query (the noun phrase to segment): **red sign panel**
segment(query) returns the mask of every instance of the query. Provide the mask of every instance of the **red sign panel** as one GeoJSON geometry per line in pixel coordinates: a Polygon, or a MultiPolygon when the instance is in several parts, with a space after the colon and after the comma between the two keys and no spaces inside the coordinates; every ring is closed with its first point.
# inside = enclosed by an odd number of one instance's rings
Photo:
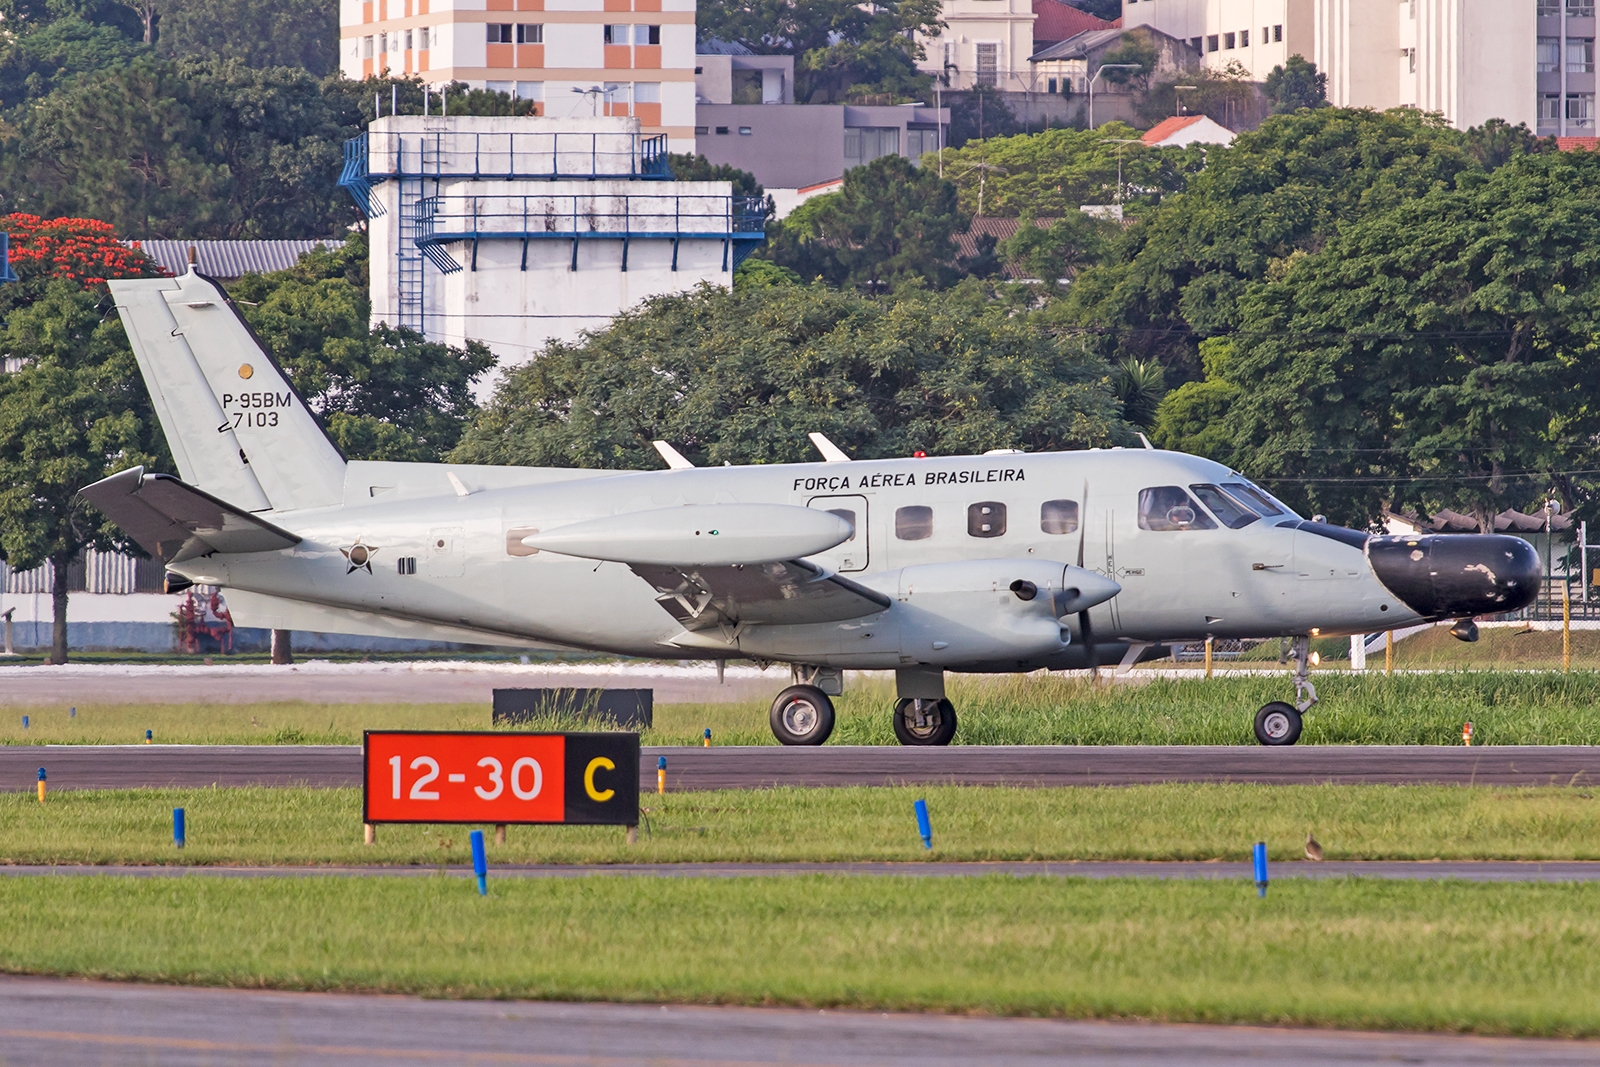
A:
{"type": "Polygon", "coordinates": [[[505,824],[582,822],[633,825],[637,823],[639,742],[637,734],[548,734],[489,732],[366,732],[364,748],[364,821],[370,823],[396,822],[505,824]]]}

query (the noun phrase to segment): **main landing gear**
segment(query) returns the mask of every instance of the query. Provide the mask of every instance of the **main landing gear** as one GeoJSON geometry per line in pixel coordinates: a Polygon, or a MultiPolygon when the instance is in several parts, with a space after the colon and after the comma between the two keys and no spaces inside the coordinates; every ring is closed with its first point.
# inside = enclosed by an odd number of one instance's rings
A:
{"type": "MultiPolygon", "coordinates": [[[[835,726],[835,710],[831,697],[843,692],[843,675],[839,669],[798,666],[794,668],[795,683],[778,694],[771,707],[769,722],[776,739],[784,745],[817,746],[827,742],[835,726]]],[[[957,728],[956,709],[944,693],[943,670],[916,668],[897,671],[897,697],[892,722],[894,736],[904,746],[943,746],[951,744],[957,728]]]]}
{"type": "Polygon", "coordinates": [[[1318,700],[1314,685],[1309,679],[1310,659],[1310,637],[1302,636],[1294,639],[1291,654],[1296,664],[1293,677],[1296,691],[1295,704],[1279,701],[1270,702],[1259,708],[1254,720],[1254,732],[1259,744],[1270,746],[1287,746],[1295,744],[1301,736],[1303,725],[1303,716],[1318,700]]]}

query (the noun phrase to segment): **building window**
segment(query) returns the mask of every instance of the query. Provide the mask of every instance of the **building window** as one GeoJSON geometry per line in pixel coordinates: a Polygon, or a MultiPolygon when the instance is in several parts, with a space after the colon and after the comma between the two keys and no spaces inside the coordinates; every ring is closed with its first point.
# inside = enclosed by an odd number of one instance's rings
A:
{"type": "Polygon", "coordinates": [[[486,27],[488,44],[512,44],[512,24],[488,23],[486,27]]]}
{"type": "Polygon", "coordinates": [[[1544,17],[1559,17],[1561,6],[1561,0],[1538,0],[1537,15],[1544,17]]]}
{"type": "Polygon", "coordinates": [[[1408,48],[1403,50],[1408,66],[1408,73],[1416,73],[1416,48],[1408,48]]]}
{"type": "Polygon", "coordinates": [[[1567,0],[1566,8],[1568,17],[1590,18],[1594,17],[1595,11],[1594,0],[1567,0]]]}
{"type": "Polygon", "coordinates": [[[718,126],[714,129],[717,135],[726,135],[730,133],[730,128],[726,126],[718,126]]]}
{"type": "Polygon", "coordinates": [[[1239,32],[1239,47],[1246,48],[1250,46],[1250,31],[1247,29],[1239,32]]]}
{"type": "Polygon", "coordinates": [[[543,99],[543,82],[516,82],[516,99],[539,102],[543,99]]]}
{"type": "Polygon", "coordinates": [[[1213,53],[1219,50],[1219,35],[1209,35],[1206,39],[1206,51],[1213,53]]]}
{"type": "Polygon", "coordinates": [[[923,154],[937,151],[939,147],[939,129],[935,128],[908,128],[906,132],[906,155],[915,163],[923,154]]]}
{"type": "Polygon", "coordinates": [[[387,54],[388,50],[388,33],[380,33],[378,36],[378,50],[380,54],[387,54]]]}
{"type": "Polygon", "coordinates": [[[710,131],[708,126],[699,126],[695,127],[695,136],[701,136],[708,135],[710,131]]]}
{"type": "Polygon", "coordinates": [[[1203,38],[1199,37],[1195,37],[1190,39],[1191,46],[1196,53],[1203,53],[1203,38]]]}
{"type": "Polygon", "coordinates": [[[898,540],[919,540],[931,537],[933,530],[933,513],[931,507],[923,506],[905,506],[897,509],[895,513],[895,535],[898,540]]]}
{"type": "Polygon", "coordinates": [[[1236,34],[1231,32],[1223,34],[1224,42],[1224,48],[1228,50],[1233,50],[1236,46],[1236,34]]]}
{"type": "Polygon", "coordinates": [[[1539,101],[1539,109],[1538,118],[1541,125],[1546,124],[1554,125],[1560,122],[1560,107],[1561,99],[1558,93],[1541,94],[1539,101]]]}
{"type": "Polygon", "coordinates": [[[634,83],[633,90],[635,103],[659,103],[661,99],[660,91],[661,83],[647,83],[634,83]]]}
{"type": "Polygon", "coordinates": [[[374,58],[374,36],[367,36],[362,39],[362,58],[366,59],[370,59],[374,58]]]}
{"type": "Polygon", "coordinates": [[[1047,91],[1051,96],[1057,93],[1057,78],[1049,78],[1047,81],[1047,91]]]}
{"type": "Polygon", "coordinates": [[[508,81],[487,81],[485,84],[487,91],[495,93],[502,93],[509,96],[513,94],[515,90],[515,83],[508,81]]]}
{"type": "Polygon", "coordinates": [[[738,129],[739,135],[744,136],[752,136],[752,127],[748,126],[740,126],[738,129]]]}
{"type": "Polygon", "coordinates": [[[428,27],[423,27],[418,30],[416,45],[418,50],[429,50],[430,46],[430,31],[428,27]]]}
{"type": "Polygon", "coordinates": [[[517,44],[543,44],[543,24],[517,24],[516,33],[517,44]]]}
{"type": "Polygon", "coordinates": [[[1283,39],[1283,26],[1279,24],[1273,26],[1273,30],[1272,39],[1274,43],[1281,42],[1283,39]]]}
{"type": "Polygon", "coordinates": [[[1566,100],[1566,122],[1570,129],[1591,130],[1595,128],[1595,93],[1568,93],[1566,100]]]}
{"type": "Polygon", "coordinates": [[[1591,38],[1568,38],[1566,44],[1566,73],[1593,73],[1595,69],[1595,40],[1591,38]]]}
{"type": "Polygon", "coordinates": [[[606,24],[603,28],[603,43],[607,45],[625,45],[630,43],[630,26],[625,24],[619,25],[606,24]]]}
{"type": "Polygon", "coordinates": [[[844,164],[846,170],[869,162],[882,156],[900,154],[900,129],[896,127],[852,127],[844,130],[844,164]]]}
{"type": "Polygon", "coordinates": [[[633,43],[639,45],[659,45],[661,26],[657,25],[637,25],[633,26],[634,34],[633,43]]]}
{"type": "Polygon", "coordinates": [[[976,84],[993,87],[998,85],[999,47],[998,43],[978,43],[976,47],[976,84]]]}
{"type": "Polygon", "coordinates": [[[1560,51],[1559,37],[1538,37],[1537,42],[1537,71],[1541,73],[1549,73],[1558,71],[1560,51]]]}

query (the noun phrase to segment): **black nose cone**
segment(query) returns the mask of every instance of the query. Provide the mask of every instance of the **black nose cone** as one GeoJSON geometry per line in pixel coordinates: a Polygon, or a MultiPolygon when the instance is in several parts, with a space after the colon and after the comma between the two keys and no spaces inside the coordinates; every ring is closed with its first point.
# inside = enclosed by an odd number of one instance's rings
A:
{"type": "Polygon", "coordinates": [[[1409,608],[1427,618],[1462,617],[1519,610],[1536,600],[1542,567],[1537,553],[1526,540],[1506,535],[1438,534],[1430,535],[1373,537],[1366,546],[1370,565],[1382,584],[1409,608]]]}

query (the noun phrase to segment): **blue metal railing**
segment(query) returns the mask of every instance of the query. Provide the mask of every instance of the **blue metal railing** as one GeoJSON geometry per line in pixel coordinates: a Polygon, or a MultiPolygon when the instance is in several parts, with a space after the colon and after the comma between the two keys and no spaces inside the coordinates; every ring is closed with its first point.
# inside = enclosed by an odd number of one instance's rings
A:
{"type": "Polygon", "coordinates": [[[382,205],[374,202],[371,196],[372,182],[369,169],[368,136],[364,133],[344,143],[344,163],[338,185],[348,192],[366,217],[373,218],[384,214],[382,205]]]}

